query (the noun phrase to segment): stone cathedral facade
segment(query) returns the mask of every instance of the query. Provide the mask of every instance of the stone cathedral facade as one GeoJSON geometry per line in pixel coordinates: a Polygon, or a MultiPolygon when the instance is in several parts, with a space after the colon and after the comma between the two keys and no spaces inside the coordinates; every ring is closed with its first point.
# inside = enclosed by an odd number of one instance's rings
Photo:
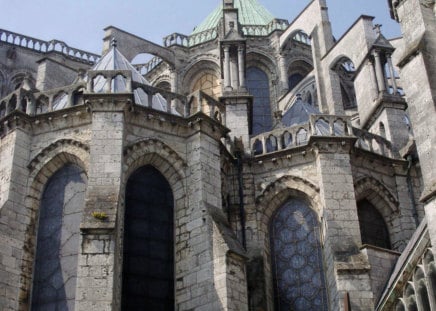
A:
{"type": "Polygon", "coordinates": [[[111,26],[106,28],[102,55],[97,55],[69,46],[60,40],[44,41],[0,28],[0,310],[196,310],[270,311],[275,310],[436,310],[436,130],[436,21],[434,0],[389,0],[392,18],[401,24],[403,37],[389,40],[371,16],[361,16],[341,38],[333,38],[326,0],[312,0],[293,22],[276,18],[255,0],[217,0],[217,7],[190,35],[170,34],[160,45],[111,26]],[[139,64],[133,60],[143,53],[154,55],[147,63],[139,64]]]}

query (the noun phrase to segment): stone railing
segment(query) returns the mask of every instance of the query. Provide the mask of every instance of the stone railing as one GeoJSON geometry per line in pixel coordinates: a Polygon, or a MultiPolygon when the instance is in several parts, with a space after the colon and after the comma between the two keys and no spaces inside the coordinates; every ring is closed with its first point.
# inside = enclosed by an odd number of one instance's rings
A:
{"type": "MultiPolygon", "coordinates": [[[[206,42],[216,39],[218,36],[218,27],[217,27],[193,34],[189,36],[178,33],[174,33],[167,36],[163,38],[163,45],[166,47],[177,45],[186,47],[190,47],[206,42]]],[[[289,22],[284,19],[274,19],[267,25],[242,25],[242,32],[247,36],[265,36],[271,33],[276,30],[285,30],[289,26],[289,22]]]]}
{"type": "Polygon", "coordinates": [[[262,155],[295,147],[307,144],[310,136],[310,124],[301,125],[285,128],[281,128],[252,137],[250,141],[251,150],[253,155],[262,155]]]}
{"type": "Polygon", "coordinates": [[[360,130],[362,129],[353,128],[353,133],[358,139],[356,142],[355,147],[388,157],[395,158],[397,157],[393,150],[391,142],[384,138],[378,135],[373,134],[366,131],[360,130]]]}
{"type": "Polygon", "coordinates": [[[187,100],[188,105],[187,109],[191,115],[198,112],[202,112],[207,115],[211,118],[216,120],[222,124],[225,124],[225,118],[224,120],[225,112],[225,105],[217,100],[211,96],[201,91],[196,91],[188,96],[188,102],[187,100]]]}
{"type": "Polygon", "coordinates": [[[242,28],[242,32],[247,36],[264,36],[268,35],[274,31],[277,30],[284,30],[289,26],[289,22],[287,20],[281,19],[274,19],[267,25],[243,25],[242,28]]]}
{"type": "Polygon", "coordinates": [[[310,115],[309,124],[310,122],[311,136],[338,136],[342,137],[347,136],[353,136],[351,121],[351,117],[347,116],[342,116],[322,114],[318,114],[314,115],[310,115]]]}
{"type": "Polygon", "coordinates": [[[162,59],[159,57],[156,56],[146,63],[142,64],[135,64],[133,65],[137,71],[141,73],[141,75],[145,75],[151,71],[155,68],[160,64],[162,63],[162,59]]]}
{"type": "Polygon", "coordinates": [[[380,136],[352,127],[351,122],[351,117],[347,116],[340,116],[321,114],[315,115],[311,115],[308,123],[284,128],[280,128],[260,134],[251,138],[250,143],[253,155],[262,155],[307,144],[311,136],[312,137],[357,137],[355,147],[369,151],[386,157],[397,158],[392,148],[392,144],[387,140],[380,136]]]}
{"type": "Polygon", "coordinates": [[[189,36],[178,33],[174,33],[163,38],[163,43],[165,47],[173,46],[174,45],[178,45],[188,47],[194,46],[198,44],[213,40],[218,36],[218,27],[194,34],[189,36]]]}
{"type": "Polygon", "coordinates": [[[65,42],[57,40],[45,41],[16,33],[2,29],[0,29],[0,42],[4,42],[43,53],[46,53],[54,51],[77,60],[90,63],[95,63],[100,57],[99,55],[88,52],[68,46],[65,42]]]}

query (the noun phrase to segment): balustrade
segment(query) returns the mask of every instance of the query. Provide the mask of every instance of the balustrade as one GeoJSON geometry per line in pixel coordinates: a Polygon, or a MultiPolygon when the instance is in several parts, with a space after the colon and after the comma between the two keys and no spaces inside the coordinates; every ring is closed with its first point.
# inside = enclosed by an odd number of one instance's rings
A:
{"type": "Polygon", "coordinates": [[[355,146],[362,149],[375,153],[388,157],[397,157],[393,151],[392,144],[387,140],[381,136],[377,135],[355,128],[353,128],[353,133],[358,139],[355,146]]]}
{"type": "Polygon", "coordinates": [[[141,75],[146,75],[160,64],[162,63],[162,59],[156,56],[157,57],[153,57],[149,62],[142,64],[137,64],[133,65],[138,72],[140,72],[141,75]]]}
{"type": "Polygon", "coordinates": [[[45,41],[31,37],[9,31],[0,28],[0,42],[4,42],[25,48],[31,49],[39,52],[46,53],[54,51],[58,52],[66,56],[73,58],[77,60],[84,61],[90,63],[94,63],[99,60],[100,56],[99,55],[88,52],[68,46],[65,42],[57,40],[45,41]]]}

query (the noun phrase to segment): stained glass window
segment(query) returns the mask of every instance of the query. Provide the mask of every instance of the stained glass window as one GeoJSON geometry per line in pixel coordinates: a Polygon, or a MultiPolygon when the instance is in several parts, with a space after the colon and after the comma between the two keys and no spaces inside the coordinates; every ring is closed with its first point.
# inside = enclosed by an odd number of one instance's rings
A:
{"type": "Polygon", "coordinates": [[[387,249],[391,249],[389,234],[387,227],[382,215],[378,211],[368,200],[363,200],[358,203],[358,213],[359,223],[362,241],[362,244],[367,244],[387,249]]]}
{"type": "Polygon", "coordinates": [[[158,170],[151,166],[146,166],[139,169],[132,174],[127,183],[126,194],[125,221],[123,251],[123,277],[122,300],[122,310],[157,310],[161,311],[174,310],[174,244],[173,197],[171,188],[167,181],[158,170]]]}
{"type": "Polygon", "coordinates": [[[279,311],[286,310],[304,311],[311,310],[328,310],[327,296],[324,275],[322,253],[320,241],[319,226],[316,215],[303,200],[293,198],[284,204],[274,215],[270,224],[270,237],[274,286],[275,310],[279,311]]]}
{"type": "Polygon", "coordinates": [[[247,80],[246,82],[249,93],[254,97],[253,101],[252,116],[252,128],[251,135],[257,135],[264,132],[270,131],[272,128],[272,116],[270,102],[270,96],[269,83],[268,76],[260,69],[256,67],[249,67],[247,70],[247,80]]]}
{"type": "Polygon", "coordinates": [[[64,310],[69,311],[74,310],[75,292],[76,287],[78,256],[80,244],[80,225],[86,189],[85,176],[79,167],[67,165],[55,173],[50,179],[42,196],[39,219],[32,294],[32,311],[43,310],[64,310]]]}

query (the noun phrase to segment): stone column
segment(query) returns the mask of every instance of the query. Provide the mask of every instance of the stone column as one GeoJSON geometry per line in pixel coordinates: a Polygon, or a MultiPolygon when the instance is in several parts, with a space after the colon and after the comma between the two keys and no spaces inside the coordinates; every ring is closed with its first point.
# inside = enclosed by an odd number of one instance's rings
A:
{"type": "Polygon", "coordinates": [[[279,57],[279,62],[280,82],[280,88],[282,93],[284,93],[288,91],[289,89],[287,73],[286,59],[285,56],[280,54],[279,57]]]}
{"type": "Polygon", "coordinates": [[[397,86],[396,81],[394,68],[392,62],[391,54],[387,54],[386,57],[387,57],[387,61],[391,78],[391,82],[393,90],[393,95],[397,95],[398,89],[397,91],[397,86]]]}
{"type": "Polygon", "coordinates": [[[245,62],[244,47],[240,46],[238,49],[238,60],[239,78],[239,87],[241,90],[245,90],[245,62]]]}
{"type": "Polygon", "coordinates": [[[378,98],[378,91],[377,78],[374,69],[374,64],[370,61],[368,61],[368,65],[370,73],[371,87],[370,85],[371,91],[371,92],[373,95],[371,99],[374,100],[378,98]]]}
{"type": "Polygon", "coordinates": [[[384,73],[383,68],[380,57],[380,51],[376,50],[375,50],[373,54],[374,55],[375,63],[375,69],[378,86],[379,93],[382,92],[382,93],[386,91],[385,77],[384,73]]]}
{"type": "Polygon", "coordinates": [[[224,89],[228,91],[232,89],[231,87],[230,74],[230,55],[229,46],[224,46],[224,65],[224,89]]]}
{"type": "Polygon", "coordinates": [[[240,84],[239,79],[239,74],[238,59],[238,55],[231,55],[230,61],[231,69],[230,78],[231,76],[231,86],[233,90],[238,90],[240,84]]]}

